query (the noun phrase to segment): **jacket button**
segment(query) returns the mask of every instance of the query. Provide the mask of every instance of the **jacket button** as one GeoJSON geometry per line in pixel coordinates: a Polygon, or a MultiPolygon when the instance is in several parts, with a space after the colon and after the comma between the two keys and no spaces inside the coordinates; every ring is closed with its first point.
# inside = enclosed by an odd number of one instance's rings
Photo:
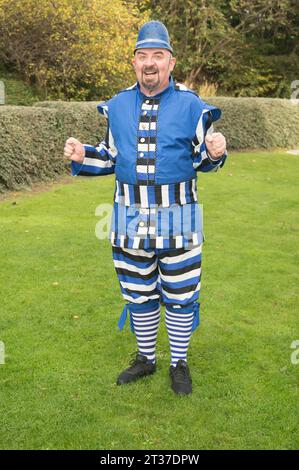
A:
{"type": "Polygon", "coordinates": [[[139,224],[140,227],[142,227],[146,224],[145,223],[141,221],[139,224]]]}
{"type": "Polygon", "coordinates": [[[140,138],[140,142],[143,142],[141,143],[145,142],[145,138],[140,138]]]}
{"type": "Polygon", "coordinates": [[[144,156],[144,153],[140,153],[139,156],[142,157],[144,156]]]}

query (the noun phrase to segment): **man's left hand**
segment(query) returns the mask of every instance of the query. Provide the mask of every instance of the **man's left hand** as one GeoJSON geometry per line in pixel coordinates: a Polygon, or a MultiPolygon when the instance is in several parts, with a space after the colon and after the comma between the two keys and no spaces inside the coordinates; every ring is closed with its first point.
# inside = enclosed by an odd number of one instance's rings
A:
{"type": "Polygon", "coordinates": [[[223,134],[217,132],[213,132],[215,133],[207,134],[205,138],[205,143],[207,150],[209,154],[212,158],[218,159],[223,156],[226,150],[226,140],[223,134]]]}

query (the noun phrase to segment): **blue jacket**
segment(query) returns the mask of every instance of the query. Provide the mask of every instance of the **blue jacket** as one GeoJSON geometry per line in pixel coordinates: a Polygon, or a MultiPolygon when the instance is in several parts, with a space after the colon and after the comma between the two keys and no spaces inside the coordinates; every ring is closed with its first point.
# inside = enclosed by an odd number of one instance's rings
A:
{"type": "Polygon", "coordinates": [[[148,97],[142,93],[138,83],[122,91],[106,102],[98,105],[98,111],[107,118],[106,138],[97,146],[84,145],[86,152],[83,164],[72,163],[72,175],[102,175],[116,173],[116,183],[110,240],[113,244],[131,248],[164,248],[193,246],[202,242],[202,217],[197,202],[196,176],[198,171],[205,172],[216,171],[223,166],[227,155],[216,161],[208,155],[204,141],[206,133],[212,131],[212,123],[220,118],[221,112],[219,108],[209,105],[200,99],[194,92],[179,84],[175,84],[170,76],[169,86],[162,92],[152,97],[148,97]]]}

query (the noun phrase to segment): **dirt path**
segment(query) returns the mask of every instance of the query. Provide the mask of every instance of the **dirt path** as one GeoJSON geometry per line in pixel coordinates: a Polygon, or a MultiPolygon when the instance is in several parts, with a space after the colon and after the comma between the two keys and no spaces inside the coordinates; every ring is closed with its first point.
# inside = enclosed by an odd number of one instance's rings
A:
{"type": "Polygon", "coordinates": [[[65,176],[53,181],[49,182],[45,182],[35,183],[30,187],[23,188],[18,191],[8,191],[0,194],[0,203],[6,201],[15,201],[19,198],[25,195],[34,195],[38,193],[50,191],[57,185],[62,185],[69,184],[74,182],[74,178],[71,176],[65,176]]]}

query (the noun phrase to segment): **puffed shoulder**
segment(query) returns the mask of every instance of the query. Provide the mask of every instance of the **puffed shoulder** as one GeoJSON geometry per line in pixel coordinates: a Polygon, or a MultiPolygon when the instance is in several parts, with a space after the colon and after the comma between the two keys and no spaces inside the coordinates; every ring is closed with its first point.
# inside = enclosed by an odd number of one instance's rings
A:
{"type": "Polygon", "coordinates": [[[177,82],[174,87],[176,91],[184,93],[183,96],[187,97],[190,103],[190,107],[194,110],[195,114],[199,112],[202,116],[205,113],[209,113],[211,117],[212,122],[219,120],[222,114],[221,109],[216,106],[211,105],[207,103],[194,91],[190,89],[184,85],[177,82]]]}
{"type": "Polygon", "coordinates": [[[131,86],[126,88],[119,91],[116,96],[121,93],[122,93],[134,90],[137,88],[137,82],[136,82],[131,86]]]}
{"type": "Polygon", "coordinates": [[[107,102],[103,102],[97,105],[97,109],[99,113],[106,117],[108,120],[108,100],[107,102]]]}
{"type": "Polygon", "coordinates": [[[119,92],[110,99],[97,105],[97,109],[99,112],[101,114],[108,118],[109,108],[109,104],[122,93],[135,90],[137,87],[137,81],[135,84],[129,87],[119,91],[119,92]]]}
{"type": "Polygon", "coordinates": [[[179,92],[186,92],[196,96],[196,97],[200,97],[199,96],[194,90],[189,89],[186,85],[179,83],[175,83],[174,85],[174,89],[179,92]]]}

